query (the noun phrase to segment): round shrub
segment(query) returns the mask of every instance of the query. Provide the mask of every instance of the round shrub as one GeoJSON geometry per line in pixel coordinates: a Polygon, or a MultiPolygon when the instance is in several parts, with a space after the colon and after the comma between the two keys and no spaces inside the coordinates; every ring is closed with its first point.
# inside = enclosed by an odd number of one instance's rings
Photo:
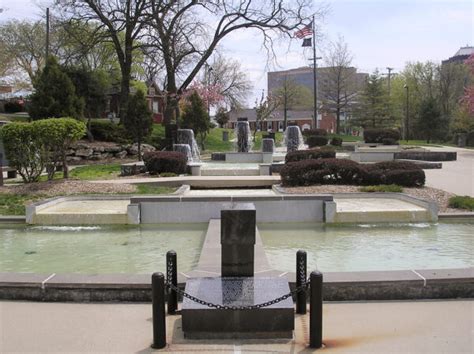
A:
{"type": "Polygon", "coordinates": [[[385,173],[384,184],[394,184],[407,187],[419,187],[425,185],[425,172],[421,169],[416,170],[390,170],[385,173]]]}
{"type": "Polygon", "coordinates": [[[309,148],[312,148],[318,146],[324,146],[328,144],[328,140],[327,137],[323,136],[309,136],[306,138],[306,142],[309,148]]]}
{"type": "Polygon", "coordinates": [[[286,154],[285,161],[286,163],[293,162],[310,159],[332,158],[336,158],[336,152],[334,148],[329,146],[324,146],[322,147],[313,149],[305,150],[299,150],[290,152],[286,154]]]}
{"type": "Polygon", "coordinates": [[[400,134],[398,130],[390,129],[365,129],[363,134],[365,143],[383,143],[384,138],[385,139],[393,139],[396,143],[400,138],[400,134]]]}
{"type": "Polygon", "coordinates": [[[325,136],[327,135],[327,131],[324,129],[307,129],[309,130],[304,130],[302,133],[302,135],[306,137],[309,136],[325,136]]]}
{"type": "Polygon", "coordinates": [[[334,146],[342,146],[342,142],[343,142],[342,138],[337,137],[333,137],[331,140],[330,144],[334,146]]]}
{"type": "Polygon", "coordinates": [[[186,155],[180,152],[168,151],[156,151],[154,152],[148,152],[143,155],[143,160],[146,167],[148,171],[151,175],[166,173],[170,173],[181,174],[186,172],[187,160],[186,155]]]}

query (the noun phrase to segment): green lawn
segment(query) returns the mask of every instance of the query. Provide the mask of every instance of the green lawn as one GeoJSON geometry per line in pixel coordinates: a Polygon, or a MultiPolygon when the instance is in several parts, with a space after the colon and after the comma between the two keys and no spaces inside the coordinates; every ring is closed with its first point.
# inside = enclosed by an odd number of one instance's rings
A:
{"type": "MultiPolygon", "coordinates": [[[[118,177],[121,172],[121,165],[117,163],[112,164],[98,165],[91,165],[78,167],[71,170],[69,174],[71,178],[75,178],[83,180],[113,179],[118,177]]],[[[61,175],[63,173],[58,173],[61,175]]]]}
{"type": "Polygon", "coordinates": [[[172,193],[176,191],[176,188],[171,187],[159,186],[147,184],[137,184],[137,192],[133,193],[134,194],[168,194],[172,193]]]}
{"type": "Polygon", "coordinates": [[[330,140],[334,137],[342,138],[343,142],[352,142],[363,141],[363,137],[361,136],[344,135],[340,134],[328,134],[328,139],[330,140]]]}
{"type": "Polygon", "coordinates": [[[449,199],[449,205],[451,208],[464,209],[471,211],[474,211],[474,198],[467,196],[454,196],[449,199]]]}
{"type": "Polygon", "coordinates": [[[6,121],[10,121],[15,122],[15,121],[28,122],[29,118],[28,114],[23,113],[21,114],[15,114],[5,113],[1,113],[0,116],[0,120],[6,121]]]}
{"type": "Polygon", "coordinates": [[[16,195],[12,194],[8,194],[0,193],[0,215],[25,215],[25,205],[35,202],[42,199],[47,197],[40,195],[33,195],[35,196],[24,194],[18,194],[16,195]]]}

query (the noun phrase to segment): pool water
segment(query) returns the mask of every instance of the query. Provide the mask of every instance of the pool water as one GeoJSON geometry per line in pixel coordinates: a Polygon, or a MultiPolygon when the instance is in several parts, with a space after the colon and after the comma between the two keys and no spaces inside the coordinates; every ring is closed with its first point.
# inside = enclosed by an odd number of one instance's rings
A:
{"type": "Polygon", "coordinates": [[[0,272],[68,273],[84,273],[91,274],[124,273],[148,274],[153,272],[165,270],[165,256],[167,251],[173,249],[178,253],[178,267],[180,271],[188,271],[194,268],[197,264],[207,228],[207,224],[151,225],[132,226],[128,227],[120,226],[40,226],[6,225],[0,224],[0,272]]]}
{"type": "Polygon", "coordinates": [[[273,268],[285,271],[295,271],[295,264],[296,252],[300,249],[307,251],[308,270],[318,269],[324,272],[337,272],[415,269],[460,268],[474,266],[474,222],[440,222],[435,224],[424,223],[414,224],[354,224],[350,225],[298,224],[260,224],[259,229],[268,259],[273,268]]]}

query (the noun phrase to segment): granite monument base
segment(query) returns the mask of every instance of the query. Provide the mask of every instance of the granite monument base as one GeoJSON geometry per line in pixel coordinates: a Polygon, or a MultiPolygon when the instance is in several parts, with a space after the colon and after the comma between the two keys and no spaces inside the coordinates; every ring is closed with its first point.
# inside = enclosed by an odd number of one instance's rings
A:
{"type": "MultiPolygon", "coordinates": [[[[290,297],[280,302],[266,307],[255,309],[217,309],[196,303],[186,298],[183,299],[182,312],[182,328],[186,338],[201,339],[246,338],[291,338],[294,328],[294,308],[292,298],[290,297]]],[[[269,301],[289,293],[290,289],[286,279],[277,277],[259,278],[247,277],[215,277],[213,278],[192,278],[187,280],[185,291],[191,295],[208,302],[225,306],[249,306],[269,301]]]]}

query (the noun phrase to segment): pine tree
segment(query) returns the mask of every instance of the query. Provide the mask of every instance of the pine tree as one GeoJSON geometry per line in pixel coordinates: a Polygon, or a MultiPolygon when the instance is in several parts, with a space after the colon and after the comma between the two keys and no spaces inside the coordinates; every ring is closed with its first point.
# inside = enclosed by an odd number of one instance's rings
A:
{"type": "Polygon", "coordinates": [[[195,90],[188,98],[188,104],[184,108],[182,116],[182,123],[181,125],[183,128],[192,129],[197,137],[201,146],[202,151],[205,149],[204,142],[208,133],[210,128],[210,124],[206,108],[203,101],[199,95],[195,90]]]}
{"type": "Polygon", "coordinates": [[[417,122],[419,134],[423,136],[427,141],[429,144],[432,138],[439,138],[442,134],[443,130],[447,130],[448,122],[442,117],[440,108],[437,102],[434,98],[427,98],[421,102],[418,122],[417,122]]]}
{"type": "Polygon", "coordinates": [[[126,117],[124,121],[124,125],[128,133],[131,135],[138,146],[138,157],[141,161],[141,145],[145,137],[146,137],[152,132],[153,122],[152,115],[147,105],[147,102],[144,93],[140,90],[138,90],[134,95],[130,97],[128,104],[126,117]]]}
{"type": "Polygon", "coordinates": [[[395,120],[391,113],[390,100],[388,95],[384,88],[382,77],[376,72],[369,76],[367,80],[362,94],[360,95],[358,107],[355,109],[353,123],[361,126],[365,128],[389,128],[394,126],[395,120]]]}
{"type": "Polygon", "coordinates": [[[31,101],[31,105],[29,111],[30,117],[34,120],[40,119],[65,117],[82,118],[84,103],[76,94],[74,84],[63,70],[54,57],[49,57],[44,68],[34,83],[35,92],[32,96],[31,101]]]}

